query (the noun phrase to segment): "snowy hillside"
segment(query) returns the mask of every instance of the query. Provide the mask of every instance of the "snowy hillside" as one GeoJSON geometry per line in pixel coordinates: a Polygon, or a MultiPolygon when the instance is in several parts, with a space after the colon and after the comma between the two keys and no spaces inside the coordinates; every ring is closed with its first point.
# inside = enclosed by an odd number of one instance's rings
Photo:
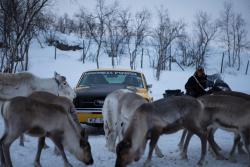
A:
{"type": "MultiPolygon", "coordinates": [[[[74,88],[83,71],[96,68],[96,64],[89,61],[84,64],[80,61],[81,51],[74,51],[70,52],[61,51],[57,50],[57,60],[54,60],[54,47],[41,48],[38,44],[34,43],[32,46],[31,54],[32,56],[30,62],[30,71],[35,74],[41,77],[48,77],[53,76],[54,72],[55,71],[66,76],[69,83],[74,88]]],[[[173,64],[173,71],[166,71],[162,72],[161,76],[160,81],[156,81],[154,75],[155,73],[152,68],[149,68],[149,60],[145,60],[145,68],[141,69],[136,69],[145,73],[148,83],[153,85],[152,90],[153,95],[155,99],[161,98],[163,93],[165,89],[182,89],[184,92],[184,86],[188,78],[193,74],[194,70],[193,68],[187,68],[184,72],[175,64],[173,64]]],[[[250,79],[249,74],[247,75],[240,73],[235,73],[229,74],[227,73],[222,75],[222,78],[231,86],[232,90],[245,92],[250,94],[250,85],[249,87],[250,79]]],[[[218,59],[214,59],[210,61],[205,73],[209,74],[218,73],[220,70],[220,56],[218,59]]],[[[101,56],[100,65],[101,68],[111,68],[111,59],[105,55],[101,56]]],[[[122,58],[121,63],[117,68],[129,68],[129,58],[122,58]]]]}

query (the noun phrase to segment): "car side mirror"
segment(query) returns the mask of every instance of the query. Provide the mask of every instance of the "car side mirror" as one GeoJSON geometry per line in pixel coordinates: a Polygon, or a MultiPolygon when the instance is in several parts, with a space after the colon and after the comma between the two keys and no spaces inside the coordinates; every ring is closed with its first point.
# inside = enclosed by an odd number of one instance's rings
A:
{"type": "Polygon", "coordinates": [[[146,86],[147,88],[148,89],[152,88],[152,84],[149,84],[146,86]]]}

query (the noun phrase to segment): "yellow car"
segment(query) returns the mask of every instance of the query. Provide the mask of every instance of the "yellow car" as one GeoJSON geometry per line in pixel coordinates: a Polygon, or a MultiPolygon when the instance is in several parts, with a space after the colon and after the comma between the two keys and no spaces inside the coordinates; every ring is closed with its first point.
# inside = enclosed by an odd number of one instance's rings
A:
{"type": "Polygon", "coordinates": [[[95,126],[102,126],[103,124],[102,111],[102,107],[106,96],[113,91],[118,89],[122,89],[126,88],[135,90],[135,92],[143,97],[148,101],[152,101],[152,97],[149,94],[149,88],[152,86],[147,84],[145,77],[143,73],[137,71],[120,69],[95,69],[97,70],[92,70],[84,72],[78,82],[75,89],[76,93],[76,97],[74,100],[74,104],[76,108],[78,117],[81,123],[90,125],[95,126]]]}

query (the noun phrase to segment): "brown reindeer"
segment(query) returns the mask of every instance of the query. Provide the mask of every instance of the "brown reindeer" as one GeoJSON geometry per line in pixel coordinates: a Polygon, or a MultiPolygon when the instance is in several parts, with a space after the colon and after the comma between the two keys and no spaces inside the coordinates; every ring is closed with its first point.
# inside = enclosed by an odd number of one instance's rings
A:
{"type": "MultiPolygon", "coordinates": [[[[48,137],[52,140],[59,150],[62,156],[64,163],[64,167],[70,167],[72,166],[67,159],[66,154],[65,156],[64,148],[74,155],[77,159],[83,162],[88,165],[93,164],[93,160],[91,152],[91,148],[89,142],[84,138],[82,133],[84,133],[75,122],[70,114],[62,107],[58,105],[44,103],[34,99],[27,97],[16,97],[10,100],[9,100],[3,104],[1,109],[1,113],[3,117],[5,126],[5,131],[0,141],[0,145],[1,163],[3,166],[12,167],[9,149],[11,145],[18,137],[24,133],[28,134],[32,136],[39,137],[38,152],[39,157],[44,144],[45,137],[48,137]]],[[[41,166],[38,160],[35,164],[35,166],[41,166]]]]}
{"type": "Polygon", "coordinates": [[[147,103],[140,106],[137,110],[133,116],[129,126],[125,134],[123,139],[117,146],[117,152],[116,167],[124,167],[133,161],[139,160],[141,156],[144,152],[147,140],[150,140],[150,146],[148,156],[144,166],[150,165],[153,150],[161,134],[168,134],[173,133],[183,128],[185,128],[196,134],[200,139],[202,144],[201,151],[201,156],[198,165],[202,165],[203,164],[206,152],[207,135],[206,126],[206,122],[201,124],[199,119],[203,111],[203,104],[195,98],[187,96],[181,96],[177,97],[171,97],[167,99],[161,99],[156,101],[152,103],[147,103]]]}
{"type": "MultiPolygon", "coordinates": [[[[238,152],[242,154],[246,153],[245,152],[242,147],[242,142],[240,142],[240,136],[238,132],[236,132],[235,135],[234,142],[231,150],[229,155],[229,159],[233,161],[236,161],[234,156],[237,145],[238,147],[238,152]]],[[[216,92],[211,95],[231,96],[236,97],[237,97],[247,101],[248,102],[250,102],[250,95],[241,92],[231,91],[219,91],[221,92],[216,92]]],[[[217,153],[220,149],[217,145],[217,144],[214,140],[214,134],[217,128],[215,127],[210,127],[209,134],[209,136],[211,140],[214,144],[215,148],[217,151],[217,153]]],[[[189,140],[191,139],[192,135],[192,133],[189,133],[188,137],[187,137],[184,145],[186,145],[184,151],[182,149],[182,154],[183,158],[187,158],[186,155],[187,150],[186,150],[188,146],[189,140]]],[[[220,156],[216,158],[219,158],[220,160],[221,156],[220,156]]],[[[214,97],[216,96],[212,96],[214,97]]]]}
{"type": "MultiPolygon", "coordinates": [[[[202,102],[204,106],[203,114],[201,116],[200,120],[200,124],[204,124],[204,120],[206,120],[206,124],[210,127],[215,128],[219,128],[239,134],[238,138],[234,145],[234,148],[241,138],[242,138],[245,147],[249,156],[249,166],[250,164],[250,142],[249,138],[250,130],[250,121],[249,123],[250,115],[250,105],[249,101],[248,101],[243,98],[238,96],[233,96],[237,94],[225,95],[210,95],[202,96],[197,99],[202,102]]],[[[222,158],[225,159],[219,152],[216,148],[211,131],[208,136],[208,140],[210,144],[218,159],[222,158]]],[[[187,151],[187,147],[193,133],[188,131],[188,135],[185,143],[184,148],[183,154],[186,155],[187,151]]]]}
{"type": "MultiPolygon", "coordinates": [[[[32,99],[37,100],[41,102],[58,105],[64,108],[64,110],[68,112],[68,113],[73,119],[75,123],[78,127],[77,129],[83,132],[86,131],[82,128],[77,116],[75,107],[71,100],[63,96],[57,96],[51,93],[47,92],[37,91],[38,92],[34,92],[29,96],[28,97],[32,99]]],[[[35,163],[39,164],[40,158],[40,154],[41,150],[38,150],[36,158],[35,163]]],[[[55,146],[54,152],[57,154],[59,154],[60,153],[58,149],[57,150],[55,146]]],[[[87,141],[87,134],[84,133],[83,136],[87,141]]],[[[44,141],[39,141],[44,143],[46,142],[44,141]]],[[[21,138],[23,136],[22,134],[21,138]]],[[[45,141],[45,138],[44,139],[45,141]]],[[[45,147],[46,149],[46,146],[45,147]]]]}

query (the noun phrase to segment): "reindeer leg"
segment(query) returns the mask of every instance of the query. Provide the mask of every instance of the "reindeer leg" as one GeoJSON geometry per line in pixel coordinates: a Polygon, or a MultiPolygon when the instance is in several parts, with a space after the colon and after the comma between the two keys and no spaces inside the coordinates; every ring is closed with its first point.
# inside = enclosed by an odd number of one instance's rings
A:
{"type": "Polygon", "coordinates": [[[156,144],[155,149],[155,154],[158,156],[156,157],[163,158],[164,156],[161,150],[158,145],[159,144],[156,144]]]}
{"type": "Polygon", "coordinates": [[[0,159],[1,157],[0,162],[0,167],[1,167],[5,166],[5,162],[2,148],[2,144],[0,144],[0,159]]]}
{"type": "Polygon", "coordinates": [[[246,130],[241,132],[241,136],[243,140],[243,143],[247,151],[249,159],[249,162],[248,167],[250,167],[250,130],[246,130]]]}
{"type": "Polygon", "coordinates": [[[154,132],[154,129],[151,133],[151,138],[149,147],[149,151],[147,159],[144,163],[144,167],[148,167],[152,165],[150,165],[151,162],[153,150],[154,150],[158,140],[160,136],[159,134],[160,134],[159,132],[155,130],[154,132]]]}
{"type": "Polygon", "coordinates": [[[228,159],[226,158],[221,154],[220,153],[218,150],[218,147],[215,146],[218,144],[215,143],[214,138],[213,132],[215,131],[211,130],[208,132],[208,136],[207,139],[216,157],[216,159],[220,160],[224,160],[228,159]]]}
{"type": "Polygon", "coordinates": [[[241,154],[246,154],[246,153],[243,148],[243,143],[240,141],[239,140],[238,147],[238,153],[241,154]]]}
{"type": "Polygon", "coordinates": [[[13,133],[14,134],[10,134],[7,132],[6,131],[1,139],[1,143],[3,154],[5,164],[7,167],[11,167],[13,166],[11,160],[10,154],[10,150],[9,150],[11,145],[19,136],[17,134],[13,133]]]}
{"type": "Polygon", "coordinates": [[[231,151],[230,150],[229,160],[233,162],[237,162],[235,158],[235,154],[234,156],[235,152],[237,145],[239,145],[241,137],[240,139],[240,135],[236,134],[235,133],[234,141],[231,151]]]}
{"type": "Polygon", "coordinates": [[[64,167],[73,167],[69,162],[64,151],[64,148],[62,144],[62,135],[59,131],[59,133],[53,133],[53,135],[49,135],[52,140],[57,147],[60,152],[60,153],[62,156],[64,163],[64,167]]]}
{"type": "Polygon", "coordinates": [[[181,152],[183,150],[184,142],[188,131],[186,130],[188,129],[183,129],[182,135],[180,141],[178,145],[181,152]]]}
{"type": "Polygon", "coordinates": [[[181,159],[185,159],[188,160],[187,153],[188,146],[192,136],[193,136],[193,133],[187,130],[186,131],[185,133],[187,133],[186,138],[185,140],[183,149],[180,151],[182,151],[180,155],[181,155],[181,159]]]}
{"type": "Polygon", "coordinates": [[[24,147],[24,142],[25,138],[24,140],[24,135],[23,133],[20,137],[19,141],[19,145],[24,147]]]}
{"type": "Polygon", "coordinates": [[[40,160],[41,153],[43,148],[44,148],[45,142],[45,137],[40,137],[38,141],[38,149],[36,155],[35,161],[34,164],[35,167],[41,167],[40,160]]]}
{"type": "MultiPolygon", "coordinates": [[[[104,129],[106,141],[106,146],[108,149],[110,151],[115,153],[115,146],[117,135],[117,131],[116,129],[118,128],[113,129],[115,128],[111,127],[111,124],[110,126],[106,120],[104,123],[104,129]]],[[[117,123],[115,123],[115,126],[117,126],[117,123]]]]}
{"type": "Polygon", "coordinates": [[[3,139],[7,136],[5,134],[1,137],[0,142],[0,154],[1,162],[0,166],[2,167],[3,166],[4,167],[5,165],[5,160],[3,151],[2,146],[3,139]]]}
{"type": "Polygon", "coordinates": [[[202,133],[197,133],[197,134],[201,141],[201,155],[200,159],[197,164],[199,166],[203,166],[206,154],[207,146],[207,139],[206,134],[201,132],[202,133]]]}
{"type": "MultiPolygon", "coordinates": [[[[213,142],[215,148],[219,151],[221,150],[220,146],[215,142],[214,137],[215,131],[218,129],[216,128],[210,128],[209,131],[209,135],[212,135],[210,136],[211,138],[211,142],[213,142]]],[[[211,150],[210,146],[209,149],[211,150]]],[[[213,153],[214,153],[214,152],[213,151],[213,153]]]]}

